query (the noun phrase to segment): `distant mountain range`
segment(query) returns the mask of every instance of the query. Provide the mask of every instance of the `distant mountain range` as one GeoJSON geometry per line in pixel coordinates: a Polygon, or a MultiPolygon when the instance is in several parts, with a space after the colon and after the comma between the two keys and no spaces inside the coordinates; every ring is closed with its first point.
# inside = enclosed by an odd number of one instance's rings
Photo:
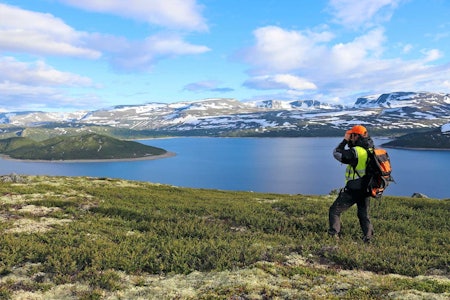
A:
{"type": "Polygon", "coordinates": [[[60,112],[62,113],[33,111],[23,112],[9,112],[0,114],[0,124],[6,127],[70,126],[74,127],[89,126],[106,126],[118,129],[134,131],[143,131],[171,135],[204,135],[279,136],[337,135],[354,124],[363,124],[375,133],[392,132],[404,132],[411,129],[424,129],[437,128],[450,122],[450,94],[422,92],[395,92],[358,98],[353,105],[347,106],[325,103],[314,100],[303,100],[289,101],[275,100],[243,102],[233,99],[216,98],[197,101],[170,103],[150,103],[139,105],[124,105],[91,111],[60,112]]]}

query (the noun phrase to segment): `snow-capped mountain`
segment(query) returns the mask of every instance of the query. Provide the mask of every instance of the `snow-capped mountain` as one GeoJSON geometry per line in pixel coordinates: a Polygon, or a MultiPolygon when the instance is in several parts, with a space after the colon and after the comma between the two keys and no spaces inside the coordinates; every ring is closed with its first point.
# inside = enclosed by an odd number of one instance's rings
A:
{"type": "Polygon", "coordinates": [[[419,92],[420,93],[410,92],[395,92],[393,93],[367,96],[358,98],[354,106],[360,108],[366,107],[367,108],[381,107],[386,108],[395,108],[410,107],[412,106],[420,108],[424,108],[424,106],[432,106],[436,107],[444,105],[450,105],[450,94],[419,92]]]}
{"type": "Polygon", "coordinates": [[[139,130],[167,131],[174,132],[195,132],[199,134],[210,132],[263,131],[307,131],[313,129],[344,129],[357,123],[384,129],[399,129],[423,127],[438,127],[450,122],[450,94],[401,92],[385,94],[358,98],[353,106],[347,107],[324,103],[314,100],[297,100],[293,101],[273,100],[243,102],[233,99],[216,98],[197,101],[189,101],[173,103],[151,103],[140,105],[124,105],[92,111],[82,111],[67,113],[28,112],[6,113],[0,113],[0,123],[26,127],[35,126],[51,123],[67,123],[79,125],[87,124],[100,125],[139,130]]]}

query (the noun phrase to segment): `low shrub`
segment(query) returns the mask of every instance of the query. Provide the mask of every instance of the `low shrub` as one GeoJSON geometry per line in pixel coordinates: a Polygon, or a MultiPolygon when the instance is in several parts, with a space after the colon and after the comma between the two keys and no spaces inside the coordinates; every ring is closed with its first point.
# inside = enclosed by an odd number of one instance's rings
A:
{"type": "MultiPolygon", "coordinates": [[[[334,198],[326,196],[287,195],[192,189],[128,181],[77,177],[31,177],[26,177],[27,183],[3,183],[0,187],[2,217],[0,241],[0,272],[6,275],[19,266],[31,263],[35,265],[31,275],[41,272],[53,284],[67,284],[81,282],[92,287],[92,291],[83,295],[95,298],[98,290],[114,291],[122,288],[121,280],[115,272],[137,275],[143,274],[166,275],[229,271],[257,266],[259,262],[270,262],[283,266],[292,252],[310,259],[311,263],[330,264],[331,270],[321,270],[298,266],[277,268],[275,273],[290,277],[299,276],[314,278],[333,275],[335,270],[340,269],[372,271],[381,274],[394,273],[406,276],[437,274],[449,275],[449,263],[450,201],[393,197],[385,197],[381,203],[372,203],[371,214],[376,233],[374,241],[369,246],[360,240],[360,230],[354,207],[342,216],[344,236],[337,242],[326,237],[328,209],[334,198]],[[19,220],[32,219],[38,225],[51,218],[68,222],[51,223],[45,231],[32,227],[27,231],[10,230],[20,225],[19,220]],[[50,210],[45,216],[19,212],[26,205],[58,209],[50,210]]],[[[414,288],[427,292],[449,292],[449,285],[425,281],[414,288]]],[[[0,283],[0,294],[7,298],[10,293],[6,285],[0,283]]],[[[396,280],[395,284],[411,289],[410,281],[396,280]]],[[[353,288],[353,296],[364,292],[353,288]]]]}

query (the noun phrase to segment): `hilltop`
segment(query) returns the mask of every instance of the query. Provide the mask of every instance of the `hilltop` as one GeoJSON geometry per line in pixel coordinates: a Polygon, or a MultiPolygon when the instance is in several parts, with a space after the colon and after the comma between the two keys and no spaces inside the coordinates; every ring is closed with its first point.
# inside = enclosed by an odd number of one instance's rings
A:
{"type": "Polygon", "coordinates": [[[18,159],[41,160],[93,160],[116,159],[130,159],[156,157],[168,153],[163,149],[146,145],[132,141],[124,141],[111,137],[94,133],[71,136],[58,136],[41,141],[35,141],[29,138],[23,137],[12,137],[0,140],[0,152],[12,158],[18,159]]]}
{"type": "Polygon", "coordinates": [[[173,186],[104,178],[31,176],[10,175],[1,177],[0,194],[0,298],[5,299],[406,299],[446,299],[450,298],[449,239],[450,200],[385,197],[382,202],[373,202],[371,212],[376,234],[374,241],[367,245],[361,241],[355,207],[344,215],[344,237],[338,241],[326,238],[327,211],[335,196],[288,195],[181,188],[173,186]]]}

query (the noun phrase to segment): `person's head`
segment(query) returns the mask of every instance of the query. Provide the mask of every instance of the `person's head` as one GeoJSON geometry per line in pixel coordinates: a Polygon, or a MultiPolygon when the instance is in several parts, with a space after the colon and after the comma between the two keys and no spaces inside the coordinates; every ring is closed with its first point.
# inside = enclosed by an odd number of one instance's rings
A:
{"type": "Polygon", "coordinates": [[[355,125],[349,130],[345,133],[349,135],[349,141],[355,144],[356,141],[362,137],[368,137],[368,133],[366,128],[364,126],[360,125],[355,125]]]}

